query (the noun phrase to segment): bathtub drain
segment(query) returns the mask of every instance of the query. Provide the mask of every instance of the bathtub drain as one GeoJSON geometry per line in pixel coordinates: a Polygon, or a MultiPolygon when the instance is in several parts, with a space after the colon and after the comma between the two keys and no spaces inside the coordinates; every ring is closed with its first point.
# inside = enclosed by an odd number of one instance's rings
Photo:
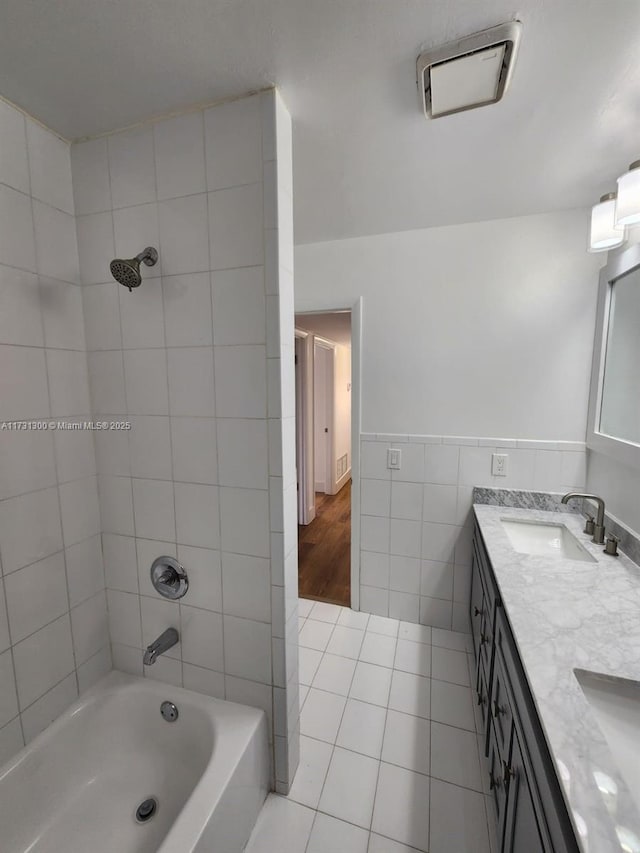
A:
{"type": "Polygon", "coordinates": [[[158,805],[157,801],[153,796],[144,800],[138,807],[135,814],[136,821],[140,823],[144,823],[148,821],[153,817],[157,810],[158,805]]]}

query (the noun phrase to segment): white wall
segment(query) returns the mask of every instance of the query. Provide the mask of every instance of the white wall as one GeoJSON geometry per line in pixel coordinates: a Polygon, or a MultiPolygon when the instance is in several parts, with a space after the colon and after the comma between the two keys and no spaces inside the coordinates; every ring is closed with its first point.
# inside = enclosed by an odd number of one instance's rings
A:
{"type": "Polygon", "coordinates": [[[295,484],[294,423],[292,229],[290,117],[276,93],[272,91],[72,146],[72,162],[92,404],[96,418],[131,423],[131,430],[97,435],[97,463],[113,660],[118,669],[264,709],[272,722],[275,781],[285,791],[298,761],[297,642],[297,574],[286,566],[297,566],[295,484]],[[153,560],[164,553],[178,557],[190,575],[190,589],[180,602],[166,601],[152,587],[148,573],[153,560]],[[132,257],[148,244],[159,249],[158,265],[143,269],[143,285],[131,292],[111,280],[108,262],[114,257],[132,257]],[[170,625],[180,629],[180,643],[143,671],[143,649],[170,625]]]}
{"type": "Polygon", "coordinates": [[[473,485],[561,491],[585,486],[584,444],[599,265],[603,260],[585,252],[586,211],[573,211],[299,246],[296,250],[296,312],[348,307],[363,296],[362,353],[361,513],[352,523],[360,526],[360,605],[363,610],[440,627],[468,630],[471,494],[473,485]],[[508,454],[509,477],[498,478],[491,475],[491,454],[496,451],[508,454]],[[386,465],[386,450],[394,445],[402,449],[402,469],[391,472],[386,465]]]}
{"type": "MultiPolygon", "coordinates": [[[[111,666],[107,624],[93,437],[90,431],[0,429],[0,764],[28,742],[111,666]]],[[[68,144],[7,103],[0,101],[0,421],[81,422],[91,417],[68,144]]]]}
{"type": "Polygon", "coordinates": [[[296,246],[296,312],[346,307],[363,295],[363,431],[386,433],[424,433],[584,441],[597,286],[597,272],[602,259],[585,252],[587,213],[581,209],[556,213],[296,246]]]}
{"type": "Polygon", "coordinates": [[[347,455],[347,465],[345,473],[351,469],[351,350],[349,346],[338,345],[335,352],[334,377],[334,466],[333,470],[335,479],[337,462],[342,456],[347,455]]]}

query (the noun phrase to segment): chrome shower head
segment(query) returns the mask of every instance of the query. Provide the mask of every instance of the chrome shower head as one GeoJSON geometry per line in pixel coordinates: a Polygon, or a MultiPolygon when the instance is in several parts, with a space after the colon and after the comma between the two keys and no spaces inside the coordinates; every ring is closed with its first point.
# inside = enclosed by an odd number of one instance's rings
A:
{"type": "Polygon", "coordinates": [[[139,254],[133,258],[129,259],[115,259],[110,262],[110,270],[112,275],[116,281],[124,286],[128,287],[130,291],[141,284],[140,263],[142,262],[149,266],[154,266],[158,259],[158,253],[156,249],[152,247],[147,247],[139,254]]]}

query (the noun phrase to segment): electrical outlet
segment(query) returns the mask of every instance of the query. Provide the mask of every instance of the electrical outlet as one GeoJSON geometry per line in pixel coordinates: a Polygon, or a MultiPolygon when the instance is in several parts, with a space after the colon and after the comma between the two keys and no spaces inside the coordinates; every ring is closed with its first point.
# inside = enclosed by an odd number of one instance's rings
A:
{"type": "Polygon", "coordinates": [[[508,454],[492,453],[492,467],[491,472],[493,476],[504,477],[508,476],[508,454]]]}
{"type": "Polygon", "coordinates": [[[388,449],[388,469],[400,470],[401,466],[401,449],[388,449]]]}

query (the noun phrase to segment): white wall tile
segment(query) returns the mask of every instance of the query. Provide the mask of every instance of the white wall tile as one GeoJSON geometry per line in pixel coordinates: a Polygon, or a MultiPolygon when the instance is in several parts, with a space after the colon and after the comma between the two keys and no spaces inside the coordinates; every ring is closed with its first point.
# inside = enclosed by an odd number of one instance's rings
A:
{"type": "Polygon", "coordinates": [[[48,350],[46,358],[50,397],[51,401],[51,415],[55,418],[76,414],[89,413],[91,404],[90,400],[87,362],[86,353],[66,350],[48,350]]]}
{"type": "Polygon", "coordinates": [[[73,283],[80,283],[80,271],[75,221],[73,216],[34,200],[33,209],[38,274],[73,283]]]}
{"type": "Polygon", "coordinates": [[[394,481],[391,488],[391,517],[397,519],[414,520],[420,520],[422,517],[423,495],[423,487],[421,483],[405,482],[398,482],[394,481]]]}
{"type": "Polygon", "coordinates": [[[216,423],[215,419],[199,417],[171,417],[171,434],[173,465],[173,478],[177,481],[193,483],[218,484],[218,477],[216,423]]]}
{"type": "Polygon", "coordinates": [[[209,238],[207,212],[207,198],[204,193],[166,201],[159,203],[160,250],[162,254],[162,267],[164,275],[175,275],[209,270],[209,238]]]}
{"type": "Polygon", "coordinates": [[[100,532],[100,516],[96,477],[91,477],[60,485],[59,490],[63,532],[65,546],[67,547],[95,535],[100,532]]]}
{"type": "Polygon", "coordinates": [[[62,549],[62,534],[57,491],[54,487],[0,502],[0,540],[2,544],[2,568],[6,574],[50,555],[62,549]]]}
{"type": "Polygon", "coordinates": [[[426,445],[425,466],[425,482],[432,483],[447,484],[458,485],[459,448],[456,446],[444,445],[426,445]]]}
{"type": "Polygon", "coordinates": [[[423,520],[428,521],[449,524],[456,524],[457,498],[458,489],[452,485],[424,484],[423,520]]]}
{"type": "MultiPolygon", "coordinates": [[[[151,247],[159,250],[160,239],[158,209],[157,204],[151,203],[113,210],[113,223],[115,243],[115,256],[125,259],[135,257],[147,247],[151,247]]],[[[140,266],[140,272],[144,281],[152,277],[158,278],[163,272],[162,256],[159,251],[157,263],[149,268],[143,261],[140,266]]],[[[136,289],[131,293],[139,293],[141,289],[136,289]]]]}
{"type": "Polygon", "coordinates": [[[391,590],[389,593],[389,617],[415,622],[419,621],[419,599],[415,594],[402,592],[391,590]]]}
{"type": "Polygon", "coordinates": [[[110,532],[125,535],[134,535],[132,482],[128,477],[112,476],[103,475],[98,478],[99,497],[101,516],[101,524],[103,532],[110,532]]]}
{"type": "Polygon", "coordinates": [[[76,664],[80,664],[85,662],[102,648],[109,643],[108,618],[105,591],[101,590],[91,598],[71,610],[71,617],[73,640],[76,664]]]}
{"type": "Polygon", "coordinates": [[[224,595],[224,612],[227,614],[263,622],[270,622],[271,615],[270,602],[270,564],[268,559],[258,558],[248,556],[225,553],[222,556],[222,576],[224,595]]]}
{"type": "Polygon", "coordinates": [[[129,414],[148,415],[169,415],[169,409],[166,354],[163,349],[126,350],[123,355],[125,379],[126,399],[129,414]]]}
{"type": "MultiPolygon", "coordinates": [[[[58,479],[60,483],[96,475],[96,465],[92,430],[86,429],[58,429],[53,433],[58,479]]],[[[85,418],[75,418],[70,423],[74,426],[78,426],[84,423],[85,418]]]]}
{"type": "Polygon", "coordinates": [[[75,674],[71,674],[24,711],[22,715],[22,722],[26,744],[34,738],[67,709],[78,696],[78,690],[75,674]]]}
{"type": "Polygon", "coordinates": [[[158,199],[167,199],[201,192],[205,185],[204,134],[203,116],[202,112],[194,112],[158,122],[154,126],[154,136],[158,199]]]}
{"type": "MultiPolygon", "coordinates": [[[[197,607],[222,613],[222,579],[220,551],[178,544],[178,559],[188,572],[190,584],[189,591],[189,603],[197,607]]],[[[144,566],[143,569],[148,571],[148,567],[144,566]]]]}
{"type": "Polygon", "coordinates": [[[162,284],[163,290],[166,331],[166,346],[171,347],[187,347],[212,345],[213,339],[211,313],[211,295],[209,273],[193,273],[191,274],[165,277],[162,284]]]}
{"type": "Polygon", "coordinates": [[[67,579],[69,590],[69,599],[72,607],[82,602],[104,588],[105,582],[101,544],[101,537],[97,535],[74,545],[65,550],[65,555],[67,570],[67,579]]]}
{"type": "Polygon", "coordinates": [[[391,499],[391,481],[363,478],[360,483],[361,491],[361,514],[366,515],[387,517],[390,515],[391,499]]]}
{"type": "Polygon", "coordinates": [[[366,516],[361,516],[361,547],[365,550],[376,551],[384,553],[389,553],[390,535],[390,520],[376,517],[366,516]]]}
{"type": "Polygon", "coordinates": [[[122,345],[122,335],[120,325],[120,311],[118,287],[115,282],[83,287],[82,296],[87,350],[105,350],[120,349],[122,345]]]}
{"type": "Polygon", "coordinates": [[[419,559],[409,556],[392,555],[390,558],[390,567],[389,588],[393,590],[407,593],[418,594],[420,590],[420,586],[421,564],[419,559]]]}
{"type": "Polygon", "coordinates": [[[52,556],[5,576],[5,588],[12,642],[17,643],[64,614],[68,609],[64,555],[60,552],[52,556]]]}
{"type": "Polygon", "coordinates": [[[421,523],[418,521],[412,521],[392,518],[390,524],[390,553],[396,555],[416,558],[420,556],[421,548],[421,523]]]}
{"type": "Polygon", "coordinates": [[[33,197],[70,214],[74,213],[69,144],[29,118],[26,123],[28,152],[31,181],[31,192],[33,197]]]}
{"type": "Polygon", "coordinates": [[[265,344],[266,317],[264,281],[264,271],[262,266],[248,266],[238,269],[231,269],[215,271],[211,274],[214,340],[216,345],[265,344]]]}
{"type": "MultiPolygon", "coordinates": [[[[119,476],[130,476],[129,444],[128,431],[123,429],[102,429],[94,432],[94,440],[96,459],[96,466],[98,473],[119,476]]],[[[107,419],[107,423],[116,422],[132,423],[122,416],[102,415],[107,419]]]]}
{"type": "Polygon", "coordinates": [[[76,227],[80,272],[80,278],[83,285],[101,283],[114,283],[110,273],[109,265],[115,256],[112,215],[108,212],[76,217],[76,227]]]}
{"type": "Polygon", "coordinates": [[[173,483],[153,480],[133,479],[133,494],[135,518],[135,527],[137,535],[150,539],[175,539],[175,527],[173,483]]]}
{"type": "Polygon", "coordinates": [[[269,557],[269,501],[267,492],[258,490],[220,487],[220,498],[221,540],[223,551],[265,557],[269,557]]]}
{"type": "Polygon", "coordinates": [[[0,257],[5,264],[27,270],[36,271],[36,258],[33,220],[31,202],[28,197],[4,185],[0,185],[0,257]]]}
{"type": "Polygon", "coordinates": [[[271,682],[271,645],[270,626],[265,623],[224,615],[224,648],[225,672],[232,675],[267,684],[271,682]]]}
{"type": "Polygon", "coordinates": [[[252,183],[260,180],[262,176],[261,121],[259,95],[249,98],[243,98],[205,111],[206,155],[207,185],[210,190],[252,183]]]}
{"type": "MultiPolygon", "coordinates": [[[[161,598],[156,594],[155,598],[142,596],[140,602],[142,625],[142,643],[144,648],[153,643],[168,627],[174,627],[180,634],[180,604],[176,601],[170,601],[161,598]]],[[[163,657],[181,660],[182,650],[182,643],[180,641],[163,653],[163,657]]]]}
{"type": "Polygon", "coordinates": [[[218,417],[243,418],[266,418],[266,395],[265,348],[261,346],[230,346],[228,347],[215,347],[215,376],[216,412],[218,417]]]}
{"type": "Polygon", "coordinates": [[[30,182],[27,152],[25,117],[20,111],[4,101],[0,101],[0,183],[6,184],[25,193],[29,192],[30,182]]]}
{"type": "Polygon", "coordinates": [[[446,562],[453,558],[454,549],[459,529],[455,526],[435,523],[427,522],[423,524],[422,545],[422,557],[425,559],[446,562]]]}
{"type": "Polygon", "coordinates": [[[172,479],[172,468],[171,445],[169,418],[161,416],[130,416],[131,428],[129,435],[129,443],[131,463],[131,473],[133,477],[167,480],[172,479]]]}
{"type": "Polygon", "coordinates": [[[221,699],[225,699],[225,680],[223,672],[216,672],[186,663],[183,663],[183,686],[188,690],[192,690],[202,694],[221,699]]]}
{"type": "Polygon", "coordinates": [[[206,548],[218,548],[220,543],[219,524],[219,494],[217,486],[181,483],[177,482],[174,485],[177,541],[182,544],[206,548]]]}
{"type": "Polygon", "coordinates": [[[8,624],[8,615],[6,609],[4,589],[4,585],[0,583],[0,652],[2,652],[9,648],[10,644],[10,638],[8,624]]]}
{"type": "Polygon", "coordinates": [[[84,663],[79,666],[77,672],[79,692],[81,694],[90,688],[110,672],[113,667],[112,662],[111,649],[109,643],[84,663]]]}
{"type": "Polygon", "coordinates": [[[221,614],[181,604],[180,608],[182,657],[184,662],[220,672],[224,670],[223,639],[223,626],[221,614]]]}
{"type": "Polygon", "coordinates": [[[126,414],[127,406],[125,391],[124,366],[122,353],[117,351],[107,351],[88,353],[87,356],[93,415],[118,414],[126,414]]]}
{"type": "Polygon", "coordinates": [[[387,480],[391,480],[391,471],[387,465],[387,451],[390,445],[383,442],[361,441],[361,476],[364,478],[370,478],[387,480]]]}
{"type": "Polygon", "coordinates": [[[448,600],[451,600],[453,596],[453,564],[431,560],[423,560],[421,570],[421,580],[420,591],[423,596],[448,600]]]}
{"type": "Polygon", "coordinates": [[[268,484],[267,420],[235,419],[218,419],[217,434],[219,481],[221,485],[266,489],[268,484]]]}
{"type": "Polygon", "coordinates": [[[39,285],[36,275],[20,270],[0,265],[0,343],[39,347],[43,346],[43,333],[39,285]]]}
{"type": "Polygon", "coordinates": [[[40,630],[26,639],[15,645],[13,650],[18,696],[21,710],[25,708],[74,670],[74,661],[69,616],[65,615],[40,630]]]}
{"type": "Polygon", "coordinates": [[[71,163],[73,178],[73,191],[75,211],[76,215],[96,213],[111,209],[111,198],[107,146],[107,138],[99,138],[71,146],[71,163]]]}
{"type": "Polygon", "coordinates": [[[13,718],[18,714],[18,706],[11,651],[7,651],[0,655],[0,683],[3,689],[0,692],[0,726],[4,726],[13,718]]]}
{"type": "Polygon", "coordinates": [[[112,201],[115,208],[125,207],[152,201],[156,199],[154,155],[153,146],[153,130],[151,125],[108,136],[108,148],[112,201]]]}
{"type": "Polygon", "coordinates": [[[388,616],[389,604],[389,589],[382,589],[361,585],[360,598],[361,609],[368,613],[385,616],[388,616]]]}
{"type": "MultiPolygon", "coordinates": [[[[138,649],[142,648],[141,622],[139,598],[135,595],[108,589],[107,594],[110,635],[114,648],[114,665],[117,666],[117,651],[115,644],[127,645],[138,649]]],[[[140,664],[142,664],[142,655],[141,657],[140,664]]]]}
{"type": "Polygon", "coordinates": [[[41,284],[40,293],[44,326],[45,346],[52,348],[74,349],[84,351],[85,345],[82,298],[82,289],[71,284],[41,277],[41,284]]]}
{"type": "Polygon", "coordinates": [[[170,408],[172,416],[194,416],[211,417],[215,415],[213,349],[209,347],[196,347],[192,348],[178,348],[167,350],[170,408]]]}
{"type": "Polygon", "coordinates": [[[361,583],[365,585],[387,589],[389,588],[390,567],[389,555],[385,553],[362,551],[360,564],[361,576],[361,583]]]}
{"type": "Polygon", "coordinates": [[[47,431],[23,430],[4,431],[0,441],[0,500],[55,485],[56,481],[55,459],[53,449],[53,434],[47,431]]]}
{"type": "Polygon", "coordinates": [[[208,194],[211,262],[211,268],[215,270],[261,265],[264,261],[262,201],[262,183],[256,183],[219,190],[208,194]]]}

